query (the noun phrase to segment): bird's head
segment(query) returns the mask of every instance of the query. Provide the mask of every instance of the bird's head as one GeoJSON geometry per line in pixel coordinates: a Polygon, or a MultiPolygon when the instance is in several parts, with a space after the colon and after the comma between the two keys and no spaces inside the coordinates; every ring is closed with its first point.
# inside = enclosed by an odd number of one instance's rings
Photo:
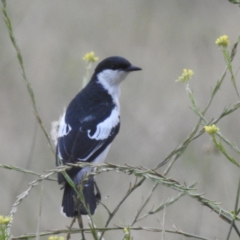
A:
{"type": "Polygon", "coordinates": [[[124,80],[129,73],[133,71],[138,71],[142,69],[133,65],[127,60],[124,58],[117,56],[112,56],[114,57],[109,57],[100,62],[97,66],[94,74],[98,79],[99,82],[104,85],[106,84],[111,86],[118,85],[124,80]]]}

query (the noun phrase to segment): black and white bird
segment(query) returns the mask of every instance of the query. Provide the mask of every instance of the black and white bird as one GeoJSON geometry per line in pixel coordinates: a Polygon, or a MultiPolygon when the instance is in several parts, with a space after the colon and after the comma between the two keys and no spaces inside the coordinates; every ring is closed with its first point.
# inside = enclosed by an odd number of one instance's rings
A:
{"type": "MultiPolygon", "coordinates": [[[[70,103],[60,121],[56,151],[56,165],[80,162],[98,163],[103,162],[110,148],[111,143],[120,130],[120,108],[119,104],[120,84],[127,76],[130,72],[142,70],[141,68],[134,66],[127,60],[121,57],[115,56],[104,59],[98,64],[91,79],[84,89],[81,90],[70,103]]],[[[62,204],[62,212],[68,217],[74,217],[80,214],[85,215],[89,213],[94,214],[97,204],[100,200],[101,196],[93,177],[89,177],[83,184],[83,177],[91,171],[88,166],[83,168],[73,168],[67,172],[77,188],[81,183],[85,203],[89,210],[88,212],[82,203],[77,200],[77,195],[73,188],[69,185],[61,173],[58,174],[58,184],[64,184],[64,190],[62,204]]]]}

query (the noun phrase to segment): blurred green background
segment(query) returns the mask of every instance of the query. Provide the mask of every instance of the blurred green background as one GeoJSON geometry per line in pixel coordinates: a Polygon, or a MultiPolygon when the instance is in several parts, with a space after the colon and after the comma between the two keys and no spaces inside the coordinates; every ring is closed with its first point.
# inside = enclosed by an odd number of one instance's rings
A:
{"type": "MultiPolygon", "coordinates": [[[[151,168],[162,161],[173,149],[182,143],[197,122],[198,118],[189,107],[191,104],[186,92],[184,84],[175,82],[184,67],[192,69],[195,73],[190,85],[199,106],[203,109],[208,101],[212,90],[225,68],[222,52],[215,44],[216,38],[224,34],[228,35],[233,44],[239,35],[240,8],[226,1],[220,0],[211,1],[207,0],[156,0],[151,1],[139,0],[106,1],[23,0],[19,1],[9,0],[7,8],[13,25],[15,37],[22,52],[26,73],[34,91],[38,109],[45,126],[50,133],[51,122],[57,120],[69,102],[82,86],[82,79],[86,71],[82,57],[86,52],[93,51],[101,60],[108,56],[117,55],[125,57],[135,65],[140,67],[144,70],[130,75],[122,85],[121,104],[121,130],[113,144],[106,161],[118,164],[128,164],[151,168]]],[[[54,155],[49,149],[45,138],[36,121],[13,47],[9,39],[8,33],[1,13],[0,28],[0,124],[0,163],[27,168],[40,173],[55,167],[54,155]]],[[[222,156],[211,151],[211,139],[206,133],[192,143],[170,172],[169,176],[183,184],[199,180],[198,192],[205,192],[206,197],[221,202],[223,207],[230,211],[234,208],[240,170],[222,156]]],[[[165,214],[165,225],[168,230],[174,225],[187,232],[213,239],[217,238],[225,239],[230,226],[208,209],[188,197],[183,197],[175,204],[167,208],[165,214]]],[[[62,229],[71,223],[59,213],[63,193],[57,183],[45,181],[43,185],[43,194],[41,220],[41,231],[52,229],[62,229]]],[[[0,168],[0,215],[8,215],[12,205],[19,194],[27,189],[29,182],[35,180],[34,176],[0,168]]],[[[34,188],[29,195],[20,205],[14,219],[12,234],[19,235],[36,231],[40,205],[41,185],[34,188]]],[[[97,177],[104,203],[112,210],[126,192],[133,177],[119,173],[112,172],[103,174],[97,177]]],[[[130,224],[138,208],[152,186],[152,182],[146,182],[124,204],[111,224],[126,225],[130,224]]],[[[224,107],[237,101],[237,97],[228,75],[206,115],[208,120],[218,116],[224,107]]],[[[239,145],[240,137],[239,110],[219,122],[218,127],[227,138],[239,145]]],[[[177,194],[177,192],[160,185],[157,189],[146,211],[177,194]]],[[[161,228],[162,212],[135,225],[161,228]]],[[[139,231],[132,232],[134,239],[160,239],[161,234],[139,231]]],[[[94,217],[96,225],[102,227],[108,215],[100,205],[94,217]]],[[[106,233],[105,239],[121,239],[122,231],[106,233]]],[[[239,66],[240,58],[238,54],[233,64],[235,72],[239,66]]],[[[166,239],[184,239],[178,235],[166,234],[166,239]]],[[[234,152],[228,152],[239,161],[239,157],[234,152]]],[[[71,239],[79,239],[80,235],[73,235],[71,239]]],[[[231,239],[237,239],[234,233],[231,239]]],[[[238,85],[239,77],[235,78],[238,85]]]]}

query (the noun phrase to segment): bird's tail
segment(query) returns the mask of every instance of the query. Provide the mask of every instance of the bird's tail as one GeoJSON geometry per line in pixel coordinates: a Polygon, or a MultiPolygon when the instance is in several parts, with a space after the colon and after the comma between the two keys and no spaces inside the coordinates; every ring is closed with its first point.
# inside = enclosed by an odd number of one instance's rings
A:
{"type": "Polygon", "coordinates": [[[78,215],[79,214],[85,215],[89,214],[93,215],[97,206],[97,205],[101,198],[101,196],[95,181],[93,177],[89,177],[89,178],[83,181],[83,175],[82,170],[75,176],[74,181],[76,188],[79,192],[78,196],[77,194],[73,188],[67,183],[65,185],[62,203],[62,210],[64,214],[68,217],[74,217],[78,215]],[[97,192],[96,194],[95,192],[95,188],[97,192]]]}

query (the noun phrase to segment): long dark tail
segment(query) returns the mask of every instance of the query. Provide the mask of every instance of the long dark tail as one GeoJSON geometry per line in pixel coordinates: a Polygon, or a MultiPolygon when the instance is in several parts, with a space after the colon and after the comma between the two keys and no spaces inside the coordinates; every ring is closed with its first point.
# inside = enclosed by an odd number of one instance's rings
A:
{"type": "Polygon", "coordinates": [[[63,213],[65,213],[67,217],[74,217],[78,215],[79,214],[85,215],[91,213],[91,215],[93,215],[98,204],[101,198],[101,196],[95,181],[93,177],[90,177],[82,183],[82,176],[81,178],[82,172],[81,174],[77,174],[77,175],[74,180],[75,185],[79,192],[82,188],[82,194],[80,191],[80,194],[84,200],[84,204],[77,196],[77,194],[73,188],[67,183],[65,185],[62,203],[62,209],[63,213]],[[85,207],[86,205],[89,211],[89,212],[88,212],[85,207]],[[95,192],[95,188],[97,192],[96,194],[95,192]]]}

